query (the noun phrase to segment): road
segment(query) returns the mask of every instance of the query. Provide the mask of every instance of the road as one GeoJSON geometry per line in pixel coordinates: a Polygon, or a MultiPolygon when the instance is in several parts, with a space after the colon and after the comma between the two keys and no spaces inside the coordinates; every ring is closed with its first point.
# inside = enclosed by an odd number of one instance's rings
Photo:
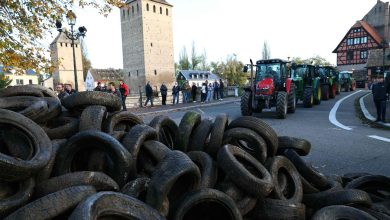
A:
{"type": "MultiPolygon", "coordinates": [[[[260,114],[256,114],[253,116],[260,118],[268,123],[276,131],[279,136],[285,135],[290,136],[304,138],[310,141],[312,145],[311,153],[304,159],[308,161],[315,167],[326,174],[342,174],[350,172],[366,172],[390,176],[389,162],[390,156],[390,132],[385,130],[375,129],[364,125],[355,115],[354,103],[355,99],[366,93],[367,91],[342,93],[334,99],[324,101],[319,105],[309,109],[303,107],[302,103],[298,103],[296,113],[288,115],[287,120],[276,119],[274,111],[267,111],[260,114]],[[331,112],[335,114],[333,118],[331,112]]],[[[239,102],[229,104],[193,109],[202,114],[202,118],[215,118],[216,115],[223,112],[228,114],[231,120],[241,116],[239,102]]],[[[178,123],[185,112],[170,112],[167,114],[178,123]]],[[[154,116],[144,116],[145,122],[149,122],[154,116]]]]}

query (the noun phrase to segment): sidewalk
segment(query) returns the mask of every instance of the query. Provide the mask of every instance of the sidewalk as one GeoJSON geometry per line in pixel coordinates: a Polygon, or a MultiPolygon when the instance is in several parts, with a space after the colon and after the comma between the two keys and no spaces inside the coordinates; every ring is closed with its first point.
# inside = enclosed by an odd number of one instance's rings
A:
{"type": "Polygon", "coordinates": [[[176,111],[183,111],[201,107],[206,107],[220,105],[227,104],[235,102],[240,101],[240,97],[228,97],[223,99],[223,101],[220,101],[216,100],[209,103],[202,103],[198,102],[194,103],[181,103],[173,105],[173,104],[168,102],[166,106],[159,105],[155,105],[155,107],[151,108],[149,103],[147,107],[141,108],[129,108],[128,111],[129,111],[140,116],[142,116],[154,114],[159,114],[171,112],[176,111]]]}
{"type": "Polygon", "coordinates": [[[378,127],[385,127],[390,128],[390,102],[388,101],[386,105],[386,123],[380,122],[375,122],[377,116],[376,109],[373,99],[371,91],[368,92],[368,93],[360,98],[359,99],[359,104],[362,112],[365,119],[374,124],[378,127]]]}

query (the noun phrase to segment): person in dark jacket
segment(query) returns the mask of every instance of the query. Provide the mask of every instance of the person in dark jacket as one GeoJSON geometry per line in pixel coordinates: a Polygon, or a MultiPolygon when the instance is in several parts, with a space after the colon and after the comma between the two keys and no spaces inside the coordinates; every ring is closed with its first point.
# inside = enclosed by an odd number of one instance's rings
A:
{"type": "Polygon", "coordinates": [[[219,86],[220,86],[217,80],[216,79],[213,86],[214,88],[214,100],[219,100],[219,86]]]}
{"type": "Polygon", "coordinates": [[[73,89],[71,84],[65,84],[65,91],[70,95],[74,94],[76,91],[73,89]]]}
{"type": "Polygon", "coordinates": [[[103,87],[101,86],[101,82],[98,82],[96,88],[95,86],[94,91],[103,91],[103,87]]]}
{"type": "Polygon", "coordinates": [[[167,91],[168,90],[164,82],[163,82],[160,88],[160,92],[162,97],[162,105],[166,105],[167,91]]]}
{"type": "Polygon", "coordinates": [[[385,122],[386,118],[385,116],[386,112],[387,89],[383,81],[383,78],[379,78],[377,83],[373,84],[372,89],[373,97],[377,112],[377,117],[376,121],[380,121],[385,122]]]}
{"type": "Polygon", "coordinates": [[[148,81],[145,87],[145,91],[146,95],[147,98],[145,103],[144,106],[146,107],[149,101],[151,102],[151,107],[154,107],[153,102],[153,90],[151,86],[149,81],[148,81]]]}
{"type": "Polygon", "coordinates": [[[224,97],[224,84],[222,80],[223,79],[220,79],[219,84],[220,97],[219,101],[220,99],[222,101],[224,97]]]}
{"type": "Polygon", "coordinates": [[[119,89],[117,89],[114,82],[110,82],[109,85],[109,87],[107,91],[108,92],[112,94],[116,95],[120,98],[121,98],[121,94],[119,89]]]}
{"type": "Polygon", "coordinates": [[[196,102],[196,99],[197,87],[195,83],[194,82],[191,89],[192,97],[192,101],[195,102],[196,102]]]}
{"type": "Polygon", "coordinates": [[[121,93],[122,97],[121,96],[123,109],[125,111],[127,110],[126,103],[126,99],[128,95],[129,91],[128,87],[124,82],[123,80],[120,80],[119,83],[120,84],[119,89],[121,93]]]}
{"type": "Polygon", "coordinates": [[[58,97],[60,100],[70,95],[64,90],[63,84],[59,84],[56,86],[56,90],[58,94],[58,97]]]}
{"type": "Polygon", "coordinates": [[[172,89],[173,103],[174,106],[175,102],[176,102],[177,105],[179,102],[179,91],[180,89],[178,85],[177,86],[177,82],[176,81],[172,89]]]}

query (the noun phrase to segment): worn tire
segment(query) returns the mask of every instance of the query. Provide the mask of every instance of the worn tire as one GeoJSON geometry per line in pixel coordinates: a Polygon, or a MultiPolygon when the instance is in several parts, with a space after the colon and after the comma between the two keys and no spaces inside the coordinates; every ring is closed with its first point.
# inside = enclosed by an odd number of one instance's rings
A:
{"type": "Polygon", "coordinates": [[[251,116],[252,114],[252,97],[251,92],[245,91],[242,96],[241,99],[240,105],[241,111],[242,116],[251,116]]]}
{"type": "Polygon", "coordinates": [[[177,141],[175,150],[179,150],[183,152],[187,152],[188,146],[190,142],[191,136],[196,127],[200,124],[201,120],[201,116],[198,112],[188,111],[190,112],[186,112],[184,116],[183,116],[179,125],[179,130],[176,141],[177,141]]]}
{"type": "Polygon", "coordinates": [[[228,125],[228,115],[224,113],[218,115],[217,116],[212,127],[210,135],[210,141],[206,149],[206,152],[210,154],[215,159],[217,155],[219,150],[222,146],[222,144],[224,133],[228,125]]]}
{"type": "Polygon", "coordinates": [[[267,144],[267,157],[271,157],[275,156],[278,148],[278,137],[275,131],[266,123],[262,120],[254,117],[247,117],[243,116],[238,118],[234,120],[229,124],[228,129],[236,128],[238,127],[247,128],[252,130],[256,132],[264,139],[267,144]]]}
{"type": "Polygon", "coordinates": [[[160,142],[153,140],[148,140],[150,141],[145,141],[142,146],[138,153],[137,161],[137,165],[136,165],[138,172],[139,175],[142,175],[151,176],[153,172],[154,172],[158,165],[171,150],[166,146],[160,142]]]}
{"type": "Polygon", "coordinates": [[[312,87],[305,87],[303,93],[303,104],[304,108],[312,108],[312,107],[314,103],[314,99],[312,87]]]}
{"type": "Polygon", "coordinates": [[[159,135],[158,136],[158,140],[164,144],[171,149],[174,149],[178,132],[178,127],[176,123],[171,119],[167,116],[163,115],[159,115],[159,116],[154,117],[152,121],[148,125],[155,129],[159,135]]]}
{"type": "Polygon", "coordinates": [[[20,207],[26,204],[31,198],[34,190],[35,182],[33,178],[29,178],[29,179],[22,181],[18,183],[9,183],[0,181],[0,218],[2,219],[10,213],[14,211],[20,207]],[[15,186],[16,188],[15,192],[13,192],[12,188],[14,188],[15,186]],[[3,192],[5,191],[3,190],[7,191],[9,192],[3,192]],[[11,190],[6,190],[9,189],[11,190]]]}
{"type": "Polygon", "coordinates": [[[317,91],[315,91],[314,100],[314,105],[319,105],[321,104],[322,96],[322,86],[319,82],[318,84],[317,91]]]}
{"type": "Polygon", "coordinates": [[[358,209],[352,207],[341,205],[337,205],[333,206],[330,206],[323,208],[316,212],[312,218],[312,220],[331,220],[336,219],[355,220],[373,220],[377,219],[373,217],[367,213],[358,209]]]}
{"type": "Polygon", "coordinates": [[[86,198],[96,193],[94,187],[90,186],[79,186],[75,187],[67,188],[66,189],[53,193],[32,202],[23,207],[20,208],[4,219],[7,220],[19,220],[21,219],[26,220],[47,219],[51,219],[73,209],[79,203],[86,198]]]}
{"type": "Polygon", "coordinates": [[[117,112],[109,116],[104,123],[103,127],[103,131],[107,133],[111,134],[116,131],[123,131],[127,132],[131,130],[132,127],[139,124],[144,124],[143,120],[141,118],[134,114],[130,112],[126,111],[120,111],[122,112],[117,112]]]}
{"type": "Polygon", "coordinates": [[[201,151],[192,151],[187,154],[190,159],[197,165],[200,171],[201,176],[200,187],[198,188],[213,188],[215,185],[217,181],[217,170],[218,170],[216,165],[213,161],[211,157],[206,153],[201,151]]]}
{"type": "Polygon", "coordinates": [[[285,149],[292,149],[296,151],[300,156],[305,156],[309,154],[311,149],[311,144],[308,140],[300,138],[298,138],[287,136],[279,136],[278,139],[279,144],[277,153],[278,155],[282,154],[285,149]]]}
{"type": "Polygon", "coordinates": [[[286,92],[282,91],[279,91],[277,95],[276,106],[276,110],[277,118],[281,119],[285,119],[287,114],[288,104],[288,96],[286,92]]]}
{"type": "Polygon", "coordinates": [[[193,134],[191,137],[191,140],[188,147],[188,151],[203,151],[209,143],[207,143],[208,141],[207,139],[209,138],[211,130],[213,125],[212,121],[208,119],[203,119],[200,124],[194,129],[193,134]]]}
{"type": "Polygon", "coordinates": [[[34,194],[37,198],[62,190],[66,188],[77,186],[86,185],[94,186],[97,191],[118,191],[119,187],[117,183],[112,179],[104,173],[98,172],[83,171],[81,172],[77,172],[65,174],[61,176],[54,177],[44,182],[38,184],[35,188],[34,194]]]}
{"type": "Polygon", "coordinates": [[[102,131],[102,125],[103,121],[106,117],[107,111],[105,106],[87,106],[83,111],[80,117],[79,129],[80,133],[82,131],[91,130],[102,131]]]}
{"type": "Polygon", "coordinates": [[[306,194],[303,198],[303,203],[310,207],[317,209],[319,209],[327,206],[336,205],[359,205],[367,207],[371,207],[372,203],[372,202],[369,196],[366,192],[360,190],[348,189],[346,190],[342,190],[334,191],[326,193],[317,193],[321,195],[319,196],[315,196],[316,199],[312,199],[308,200],[306,194]]]}
{"type": "Polygon", "coordinates": [[[326,85],[322,85],[321,89],[322,87],[321,95],[322,93],[322,100],[329,100],[330,94],[330,89],[328,84],[326,85]]]}
{"type": "Polygon", "coordinates": [[[337,86],[335,82],[333,82],[333,84],[330,90],[329,98],[334,99],[336,97],[337,91],[337,86]]]}
{"type": "Polygon", "coordinates": [[[390,178],[385,176],[379,175],[366,175],[368,176],[363,176],[355,179],[348,183],[345,187],[347,189],[357,189],[362,190],[368,193],[374,202],[382,202],[389,199],[388,194],[390,191],[390,178]]]}
{"type": "MultiPolygon", "coordinates": [[[[67,144],[58,151],[55,167],[55,172],[57,175],[61,175],[72,172],[79,171],[85,171],[88,161],[87,159],[89,150],[98,149],[104,151],[109,158],[113,161],[113,164],[108,171],[104,172],[114,179],[118,184],[119,186],[123,186],[126,182],[128,178],[134,178],[136,173],[131,173],[131,170],[134,170],[134,162],[131,158],[131,154],[115,139],[109,135],[98,131],[85,131],[77,134],[68,140],[67,144]]],[[[101,171],[100,169],[95,171],[101,171]]]]}
{"type": "MultiPolygon", "coordinates": [[[[338,191],[343,190],[343,188],[341,184],[339,182],[335,181],[330,181],[330,187],[327,189],[322,191],[312,192],[305,193],[303,197],[305,202],[305,203],[309,203],[316,202],[324,197],[325,197],[330,193],[338,191]]],[[[303,183],[304,178],[301,178],[301,179],[303,183]]]]}
{"type": "Polygon", "coordinates": [[[296,97],[296,91],[295,86],[292,82],[290,90],[290,94],[288,96],[288,106],[287,113],[295,113],[296,109],[297,98],[296,97]]]}
{"type": "Polygon", "coordinates": [[[42,86],[36,85],[19,85],[10,87],[12,86],[6,88],[0,89],[0,97],[7,97],[22,96],[26,96],[45,97],[53,97],[57,98],[57,96],[54,91],[51,90],[42,86]]]}
{"type": "Polygon", "coordinates": [[[294,203],[301,203],[303,195],[303,190],[301,181],[300,176],[294,165],[286,158],[282,156],[277,156],[268,159],[266,163],[266,167],[268,171],[269,171],[271,175],[274,188],[270,196],[275,199],[284,200],[294,203]]]}
{"type": "Polygon", "coordinates": [[[69,138],[77,133],[79,128],[79,119],[71,117],[64,117],[60,117],[52,120],[47,123],[43,128],[44,130],[50,138],[51,139],[65,139],[69,138]]]}
{"type": "Polygon", "coordinates": [[[78,111],[83,110],[86,106],[97,105],[104,106],[106,107],[108,112],[118,111],[121,110],[122,106],[122,100],[117,96],[113,94],[109,93],[102,92],[96,91],[87,91],[83,92],[79,92],[66,97],[61,100],[62,105],[66,108],[70,110],[74,110],[78,111]]]}
{"type": "Polygon", "coordinates": [[[217,157],[218,164],[222,170],[223,170],[238,187],[246,192],[251,196],[256,197],[264,197],[270,194],[273,189],[272,178],[270,174],[263,165],[248,153],[241,149],[235,146],[231,145],[226,145],[220,149],[217,157]]]}
{"type": "Polygon", "coordinates": [[[34,148],[34,153],[31,157],[26,160],[22,160],[18,158],[15,158],[5,154],[0,153],[0,178],[11,182],[13,181],[17,181],[26,179],[36,174],[43,168],[47,165],[51,157],[52,153],[52,145],[49,138],[43,130],[35,123],[29,119],[18,113],[13,112],[8,110],[0,109],[0,124],[2,124],[1,130],[8,129],[14,127],[22,131],[29,137],[32,144],[31,148],[34,148]]]}
{"type": "Polygon", "coordinates": [[[306,208],[304,204],[298,203],[293,203],[289,201],[271,199],[267,198],[263,200],[259,200],[252,212],[249,214],[253,219],[270,220],[300,220],[305,219],[305,212],[306,208]]]}
{"type": "Polygon", "coordinates": [[[259,162],[263,163],[266,161],[267,157],[267,145],[265,141],[259,134],[252,130],[251,129],[243,128],[237,127],[239,128],[234,128],[226,130],[224,134],[223,143],[222,145],[231,144],[239,147],[247,152],[257,159],[259,162]]]}
{"type": "Polygon", "coordinates": [[[50,159],[47,165],[36,175],[35,179],[37,184],[38,184],[50,178],[51,175],[53,170],[56,157],[56,156],[58,152],[61,147],[65,146],[67,140],[65,139],[58,139],[56,140],[52,140],[52,154],[50,159]]]}
{"type": "Polygon", "coordinates": [[[178,151],[173,151],[168,153],[164,159],[160,163],[151,178],[146,197],[146,203],[150,205],[158,211],[164,216],[168,216],[169,209],[173,207],[175,202],[176,202],[187,192],[198,189],[200,185],[201,175],[198,167],[193,163],[189,157],[182,152],[178,151]]]}
{"type": "Polygon", "coordinates": [[[142,178],[138,178],[128,183],[121,189],[121,193],[131,196],[145,202],[147,190],[149,186],[150,180],[150,178],[144,177],[140,177],[142,178]]]}
{"type": "Polygon", "coordinates": [[[223,193],[217,190],[213,189],[202,189],[187,194],[182,200],[178,202],[178,205],[172,218],[173,220],[196,219],[213,219],[236,220],[242,220],[242,217],[239,211],[234,202],[230,197],[223,193]]]}

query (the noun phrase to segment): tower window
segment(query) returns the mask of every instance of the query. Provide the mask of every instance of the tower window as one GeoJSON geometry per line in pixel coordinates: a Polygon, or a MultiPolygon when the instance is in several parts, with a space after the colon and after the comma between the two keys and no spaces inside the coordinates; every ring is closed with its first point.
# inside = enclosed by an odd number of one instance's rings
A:
{"type": "Polygon", "coordinates": [[[139,6],[137,2],[137,12],[139,12],[139,6]]]}
{"type": "Polygon", "coordinates": [[[66,42],[65,44],[66,48],[68,45],[66,42]]]}
{"type": "Polygon", "coordinates": [[[154,74],[157,75],[157,70],[154,70],[154,74]]]}
{"type": "Polygon", "coordinates": [[[127,13],[128,17],[130,14],[130,9],[128,8],[127,13]]]}
{"type": "Polygon", "coordinates": [[[128,75],[128,77],[131,77],[131,72],[129,72],[128,75]]]}
{"type": "Polygon", "coordinates": [[[153,47],[153,43],[151,43],[151,47],[153,47]]]}
{"type": "Polygon", "coordinates": [[[75,44],[76,48],[78,47],[78,44],[75,44]]]}
{"type": "Polygon", "coordinates": [[[138,78],[139,74],[139,71],[138,70],[136,72],[138,78]]]}
{"type": "Polygon", "coordinates": [[[153,9],[154,14],[156,11],[156,6],[154,4],[153,9]]]}
{"type": "Polygon", "coordinates": [[[132,7],[132,13],[134,16],[134,7],[132,7]]]}
{"type": "Polygon", "coordinates": [[[63,45],[61,42],[60,44],[61,48],[63,45]]]}
{"type": "Polygon", "coordinates": [[[149,4],[147,4],[146,7],[147,11],[149,11],[149,4]]]}
{"type": "Polygon", "coordinates": [[[166,10],[166,14],[168,17],[169,14],[168,7],[166,10]]]}
{"type": "Polygon", "coordinates": [[[162,14],[162,7],[160,7],[160,14],[162,14]]]}

